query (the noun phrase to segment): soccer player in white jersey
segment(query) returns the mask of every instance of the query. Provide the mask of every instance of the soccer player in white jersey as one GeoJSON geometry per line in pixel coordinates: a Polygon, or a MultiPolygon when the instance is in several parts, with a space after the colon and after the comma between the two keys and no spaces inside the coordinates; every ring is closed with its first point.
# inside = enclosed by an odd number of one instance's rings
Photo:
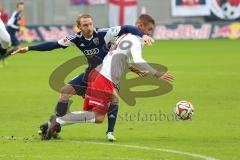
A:
{"type": "Polygon", "coordinates": [[[8,33],[2,20],[1,19],[0,17],[0,61],[2,58],[3,62],[3,65],[5,65],[4,57],[5,57],[7,53],[7,49],[11,46],[11,41],[9,33],[8,33]]]}
{"type": "MultiPolygon", "coordinates": [[[[110,50],[104,59],[102,64],[92,70],[88,77],[88,84],[87,91],[85,96],[84,105],[84,111],[73,112],[69,113],[62,117],[51,116],[50,120],[50,124],[48,129],[47,134],[48,139],[51,139],[52,135],[57,131],[61,130],[61,127],[68,124],[79,123],[102,123],[107,112],[110,104],[113,100],[113,99],[117,99],[117,92],[114,87],[119,83],[122,75],[124,71],[128,68],[130,59],[131,58],[133,59],[133,63],[137,65],[141,68],[146,71],[151,75],[155,77],[160,80],[172,81],[174,78],[173,76],[166,72],[157,71],[150,66],[142,57],[142,51],[143,43],[141,38],[135,35],[129,34],[125,34],[120,36],[110,50]]],[[[138,19],[136,26],[147,35],[151,35],[153,29],[155,24],[154,20],[148,15],[141,15],[138,19]]]]}
{"type": "Polygon", "coordinates": [[[0,43],[1,47],[0,45],[1,49],[0,50],[1,54],[4,54],[6,52],[7,48],[11,46],[11,41],[10,36],[7,31],[4,24],[0,18],[0,43]]]}

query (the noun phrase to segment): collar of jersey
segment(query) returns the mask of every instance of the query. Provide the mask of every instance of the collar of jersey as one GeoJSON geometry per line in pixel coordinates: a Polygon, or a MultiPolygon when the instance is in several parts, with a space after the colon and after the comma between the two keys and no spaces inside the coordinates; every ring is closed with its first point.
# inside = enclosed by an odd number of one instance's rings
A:
{"type": "Polygon", "coordinates": [[[92,37],[91,38],[87,38],[83,36],[82,31],[80,36],[84,37],[84,39],[89,41],[93,39],[97,32],[96,28],[94,28],[92,37]]]}
{"type": "Polygon", "coordinates": [[[87,38],[83,36],[85,40],[91,41],[90,40],[94,37],[92,36],[91,38],[87,38]]]}

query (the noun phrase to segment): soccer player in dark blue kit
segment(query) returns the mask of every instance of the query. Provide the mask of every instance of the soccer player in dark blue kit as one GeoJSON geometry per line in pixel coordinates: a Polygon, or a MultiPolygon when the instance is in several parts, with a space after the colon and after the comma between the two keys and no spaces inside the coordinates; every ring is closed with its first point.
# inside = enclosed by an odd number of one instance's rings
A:
{"type": "MultiPolygon", "coordinates": [[[[84,97],[86,89],[88,73],[97,66],[102,63],[102,61],[107,54],[109,50],[109,45],[114,42],[117,37],[125,33],[131,33],[138,36],[142,37],[146,44],[150,45],[155,41],[149,36],[145,35],[137,28],[133,26],[127,25],[115,27],[104,29],[97,29],[93,27],[93,21],[91,16],[86,14],[82,14],[77,19],[77,26],[81,31],[76,34],[68,36],[56,42],[47,42],[34,46],[27,47],[19,49],[16,53],[24,53],[28,51],[48,51],[59,48],[65,48],[74,45],[80,49],[86,57],[89,65],[85,71],[85,72],[81,74],[72,80],[66,85],[61,89],[61,95],[59,100],[56,106],[55,113],[56,111],[56,116],[61,117],[65,115],[68,111],[69,105],[69,100],[72,95],[79,95],[84,97]]],[[[113,134],[115,124],[118,112],[118,104],[117,100],[110,104],[108,115],[108,123],[107,138],[110,142],[116,140],[113,134]]],[[[46,123],[40,126],[42,139],[46,139],[44,137],[48,128],[48,124],[46,123]]],[[[134,69],[133,70],[140,74],[140,70],[139,72],[134,69]]]]}
{"type": "Polygon", "coordinates": [[[15,48],[19,48],[20,43],[16,36],[16,33],[20,31],[20,26],[19,22],[20,20],[23,16],[24,6],[24,2],[18,2],[16,6],[16,9],[12,14],[9,20],[8,21],[7,26],[7,30],[10,35],[11,39],[12,46],[17,47],[15,48]]]}

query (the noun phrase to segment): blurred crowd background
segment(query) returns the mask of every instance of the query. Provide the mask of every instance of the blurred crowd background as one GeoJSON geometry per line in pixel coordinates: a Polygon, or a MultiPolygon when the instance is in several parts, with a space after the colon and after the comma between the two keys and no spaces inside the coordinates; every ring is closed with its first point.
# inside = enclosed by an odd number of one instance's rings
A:
{"type": "MultiPolygon", "coordinates": [[[[240,17],[240,0],[23,0],[25,7],[23,14],[25,18],[20,22],[29,29],[28,34],[32,40],[53,40],[59,37],[54,36],[45,36],[44,34],[59,32],[67,32],[70,26],[74,25],[77,16],[82,13],[87,13],[93,16],[95,25],[97,27],[105,27],[116,26],[126,24],[134,24],[137,17],[141,14],[147,13],[155,19],[157,25],[154,32],[154,39],[199,39],[222,38],[227,38],[236,39],[240,38],[240,25],[239,21],[240,17]],[[46,28],[34,28],[34,27],[44,26],[46,28]],[[58,29],[51,27],[56,25],[58,29]],[[38,39],[35,35],[38,34],[38,39]],[[62,28],[67,26],[67,28],[62,28]]],[[[7,22],[7,15],[9,18],[14,11],[19,0],[0,0],[0,11],[2,14],[3,21],[7,22]]],[[[18,35],[19,39],[26,40],[26,32],[25,37],[18,35]]]]}

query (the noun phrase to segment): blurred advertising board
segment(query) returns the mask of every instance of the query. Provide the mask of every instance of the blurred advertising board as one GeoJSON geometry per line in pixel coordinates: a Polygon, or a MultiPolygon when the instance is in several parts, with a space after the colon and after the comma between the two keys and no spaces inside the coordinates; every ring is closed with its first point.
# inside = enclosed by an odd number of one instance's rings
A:
{"type": "MultiPolygon", "coordinates": [[[[188,40],[217,39],[240,39],[240,22],[220,22],[216,23],[212,23],[198,24],[193,23],[183,24],[164,24],[156,25],[153,35],[154,39],[159,40],[188,40]]],[[[17,34],[18,38],[22,41],[32,42],[35,41],[56,41],[65,37],[70,34],[73,34],[72,30],[72,26],[29,26],[26,28],[22,29],[22,31],[17,34]]]]}
{"type": "Polygon", "coordinates": [[[206,20],[212,21],[221,20],[229,20],[227,21],[235,20],[239,20],[240,18],[240,0],[171,0],[171,6],[172,16],[178,17],[185,16],[183,17],[200,16],[204,16],[206,20]]]}
{"type": "Polygon", "coordinates": [[[106,4],[107,2],[107,0],[70,0],[70,4],[75,5],[89,5],[102,4],[106,4]]]}
{"type": "Polygon", "coordinates": [[[236,20],[240,19],[240,0],[209,0],[209,6],[211,10],[211,14],[212,13],[210,17],[207,17],[211,20],[236,20]]]}
{"type": "Polygon", "coordinates": [[[211,12],[210,13],[209,0],[173,0],[171,1],[172,11],[172,16],[206,16],[210,16],[211,12]]]}
{"type": "Polygon", "coordinates": [[[232,23],[226,22],[217,22],[219,23],[215,23],[195,24],[177,24],[161,25],[157,25],[154,31],[153,37],[157,40],[186,40],[191,39],[195,40],[208,39],[219,39],[223,38],[228,39],[240,39],[240,22],[230,22],[232,23]]]}

